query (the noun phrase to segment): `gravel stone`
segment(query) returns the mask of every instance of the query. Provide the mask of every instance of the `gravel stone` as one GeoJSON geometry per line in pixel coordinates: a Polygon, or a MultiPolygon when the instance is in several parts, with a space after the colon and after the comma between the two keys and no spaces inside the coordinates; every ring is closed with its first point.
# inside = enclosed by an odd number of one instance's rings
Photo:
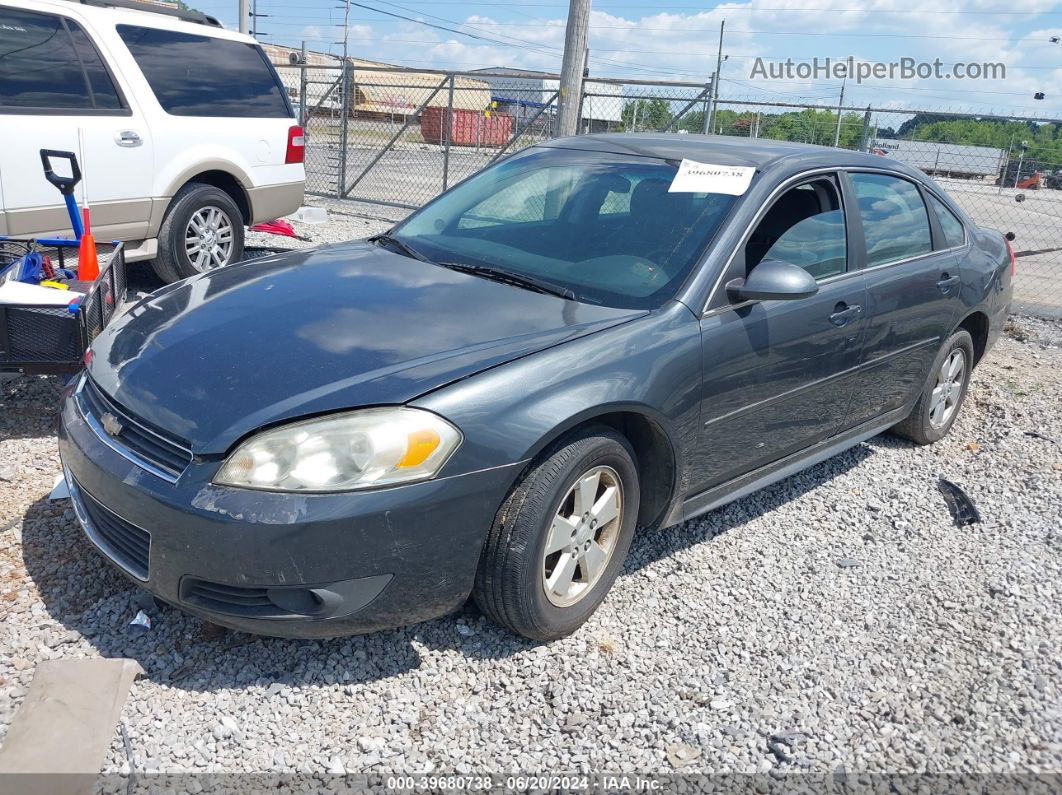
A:
{"type": "MultiPolygon", "coordinates": [[[[777,484],[680,526],[636,535],[624,573],[601,608],[582,630],[547,646],[515,638],[468,609],[457,615],[373,635],[317,641],[293,641],[203,630],[204,623],[162,603],[152,609],[152,632],[130,636],[125,625],[142,605],[140,590],[109,565],[84,540],[66,500],[47,501],[59,466],[53,429],[60,379],[23,377],[0,382],[0,460],[11,479],[0,483],[0,741],[42,659],[130,656],[145,668],[123,709],[129,753],[117,731],[104,771],[302,772],[309,776],[345,773],[605,771],[684,772],[781,774],[798,770],[855,781],[869,772],[1062,773],[1062,528],[1062,416],[1062,324],[1018,318],[976,372],[963,412],[948,438],[927,448],[882,435],[777,484]],[[935,487],[939,476],[962,484],[981,512],[982,523],[957,529],[935,487]],[[845,558],[859,561],[858,574],[837,569],[845,558]]],[[[328,203],[333,220],[320,226],[295,225],[316,244],[380,232],[395,219],[378,207],[328,203]]],[[[270,237],[271,245],[301,248],[302,242],[270,237]]]]}

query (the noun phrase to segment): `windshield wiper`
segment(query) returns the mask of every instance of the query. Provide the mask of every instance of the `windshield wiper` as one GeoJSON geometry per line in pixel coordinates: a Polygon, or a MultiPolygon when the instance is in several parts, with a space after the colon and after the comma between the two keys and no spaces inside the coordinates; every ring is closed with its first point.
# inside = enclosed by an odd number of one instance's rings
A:
{"type": "Polygon", "coordinates": [[[399,239],[387,233],[383,233],[370,238],[368,238],[368,242],[378,244],[388,244],[398,249],[400,253],[412,258],[425,262],[434,263],[430,259],[399,239]]]}
{"type": "Polygon", "coordinates": [[[573,290],[546,280],[495,267],[453,262],[440,262],[436,264],[449,269],[478,276],[500,282],[542,293],[553,295],[571,300],[576,300],[576,296],[573,290]]]}

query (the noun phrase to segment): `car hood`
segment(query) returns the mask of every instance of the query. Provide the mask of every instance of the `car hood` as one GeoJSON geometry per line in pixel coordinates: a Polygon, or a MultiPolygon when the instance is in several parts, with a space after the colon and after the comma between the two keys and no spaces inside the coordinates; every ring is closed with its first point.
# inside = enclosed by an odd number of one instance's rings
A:
{"type": "Polygon", "coordinates": [[[197,276],[158,291],[122,314],[94,341],[88,371],[99,387],[134,415],[189,442],[198,454],[222,453],[248,432],[286,419],[361,406],[404,403],[434,389],[493,366],[636,317],[645,312],[584,304],[460,273],[358,242],[262,258],[197,276]]]}

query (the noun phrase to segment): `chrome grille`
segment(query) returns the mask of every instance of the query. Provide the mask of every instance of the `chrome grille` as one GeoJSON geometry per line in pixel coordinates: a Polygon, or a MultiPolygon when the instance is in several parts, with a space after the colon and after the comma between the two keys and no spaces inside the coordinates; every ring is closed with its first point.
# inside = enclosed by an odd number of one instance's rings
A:
{"type": "Polygon", "coordinates": [[[191,461],[194,455],[187,443],[151,426],[135,417],[107,395],[86,375],[78,391],[79,404],[83,415],[103,441],[118,452],[157,475],[172,482],[176,480],[191,461]]]}

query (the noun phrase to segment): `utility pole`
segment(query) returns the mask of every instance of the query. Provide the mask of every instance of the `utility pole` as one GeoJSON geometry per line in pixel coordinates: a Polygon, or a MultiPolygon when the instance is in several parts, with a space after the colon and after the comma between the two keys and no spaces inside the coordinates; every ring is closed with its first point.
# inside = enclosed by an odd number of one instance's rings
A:
{"type": "Polygon", "coordinates": [[[239,33],[248,34],[250,30],[250,17],[249,0],[239,0],[238,6],[239,26],[239,33]]]}
{"type": "Polygon", "coordinates": [[[842,108],[844,100],[844,94],[847,75],[847,70],[843,77],[837,110],[837,123],[834,143],[834,147],[838,147],[841,130],[842,112],[842,108]]]}
{"type": "Polygon", "coordinates": [[[723,40],[725,24],[725,19],[720,22],[719,43],[717,54],[717,67],[713,77],[713,82],[712,103],[706,131],[712,134],[719,98],[719,93],[721,74],[723,40]]]}
{"type": "Polygon", "coordinates": [[[584,60],[587,47],[589,18],[591,7],[591,0],[570,0],[558,97],[558,136],[570,136],[576,134],[578,128],[582,93],[584,60]]]}
{"type": "MultiPolygon", "coordinates": [[[[348,55],[349,18],[350,8],[350,0],[344,0],[343,44],[343,63],[346,64],[348,55]]],[[[344,91],[346,91],[346,87],[344,85],[344,91]]]]}

